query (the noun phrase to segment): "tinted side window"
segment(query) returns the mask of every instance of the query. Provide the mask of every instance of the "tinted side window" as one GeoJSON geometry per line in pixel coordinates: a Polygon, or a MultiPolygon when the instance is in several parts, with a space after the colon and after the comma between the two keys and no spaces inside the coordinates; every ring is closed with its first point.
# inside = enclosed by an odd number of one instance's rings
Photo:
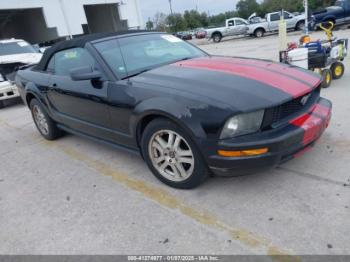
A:
{"type": "Polygon", "coordinates": [[[247,24],[243,21],[238,19],[236,20],[235,21],[235,22],[237,26],[240,25],[245,25],[247,24]]]}
{"type": "MultiPolygon", "coordinates": [[[[90,66],[94,69],[96,67],[94,58],[90,55],[86,49],[82,48],[71,48],[73,49],[69,49],[61,51],[56,53],[54,57],[54,64],[55,62],[54,72],[56,75],[60,75],[69,76],[72,69],[77,69],[75,68],[90,66]]],[[[50,61],[49,65],[52,62],[50,61]]]]}
{"type": "Polygon", "coordinates": [[[111,69],[116,75],[119,79],[123,78],[127,76],[127,72],[121,52],[118,42],[116,39],[112,39],[114,40],[109,40],[95,44],[95,48],[97,49],[111,69]]]}
{"type": "Polygon", "coordinates": [[[280,14],[278,13],[274,14],[273,13],[270,17],[270,20],[273,21],[279,21],[280,19],[280,14]]]}

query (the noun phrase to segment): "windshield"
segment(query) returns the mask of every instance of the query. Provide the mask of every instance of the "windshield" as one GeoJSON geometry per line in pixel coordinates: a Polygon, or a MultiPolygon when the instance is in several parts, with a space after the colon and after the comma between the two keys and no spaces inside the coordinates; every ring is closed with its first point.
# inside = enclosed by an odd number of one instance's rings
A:
{"type": "Polygon", "coordinates": [[[0,56],[16,54],[31,53],[37,53],[37,51],[28,43],[24,41],[20,41],[18,42],[12,42],[4,43],[0,43],[0,56]]]}
{"type": "Polygon", "coordinates": [[[124,78],[146,70],[156,68],[162,65],[169,64],[180,60],[203,56],[206,56],[206,53],[182,40],[174,36],[165,34],[150,34],[148,35],[141,35],[109,40],[95,44],[95,46],[110,67],[119,78],[124,78]]]}

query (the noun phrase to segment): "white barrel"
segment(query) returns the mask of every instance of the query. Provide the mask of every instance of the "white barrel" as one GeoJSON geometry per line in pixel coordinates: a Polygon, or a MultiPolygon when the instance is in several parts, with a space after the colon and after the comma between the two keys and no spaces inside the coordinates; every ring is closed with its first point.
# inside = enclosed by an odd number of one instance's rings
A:
{"type": "Polygon", "coordinates": [[[306,48],[296,48],[298,49],[294,49],[288,52],[288,60],[291,65],[293,65],[306,69],[308,69],[308,49],[306,48]]]}

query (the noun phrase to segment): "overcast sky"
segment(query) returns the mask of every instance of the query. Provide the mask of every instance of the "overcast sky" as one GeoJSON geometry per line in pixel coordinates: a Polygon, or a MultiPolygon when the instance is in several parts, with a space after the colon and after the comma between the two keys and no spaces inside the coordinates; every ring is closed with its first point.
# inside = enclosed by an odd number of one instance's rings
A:
{"type": "MultiPolygon", "coordinates": [[[[233,10],[235,7],[238,0],[172,0],[173,12],[182,12],[189,9],[196,9],[196,4],[198,7],[198,11],[202,12],[203,11],[208,12],[209,10],[210,15],[215,14],[226,11],[233,10]]],[[[157,12],[162,12],[166,14],[170,13],[169,2],[168,0],[139,0],[144,21],[147,21],[149,16],[152,19],[157,12]]]]}

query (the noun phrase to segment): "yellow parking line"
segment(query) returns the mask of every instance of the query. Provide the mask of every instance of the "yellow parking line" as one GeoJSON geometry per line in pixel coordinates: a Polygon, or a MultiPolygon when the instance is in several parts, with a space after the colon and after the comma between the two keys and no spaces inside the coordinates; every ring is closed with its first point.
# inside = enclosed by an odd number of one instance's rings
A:
{"type": "Polygon", "coordinates": [[[300,257],[291,256],[290,253],[276,246],[269,240],[245,229],[241,228],[235,228],[226,224],[213,215],[205,211],[202,211],[190,206],[183,201],[172,195],[168,192],[160,188],[150,184],[144,181],[133,178],[115,169],[102,161],[95,160],[71,147],[47,141],[44,144],[51,147],[59,149],[71,158],[80,161],[97,172],[106,176],[110,176],[114,180],[118,182],[126,187],[131,189],[154,201],[160,205],[167,208],[180,211],[184,215],[192,219],[201,224],[206,225],[227,233],[238,242],[252,249],[261,248],[265,248],[266,252],[273,260],[286,262],[289,261],[301,261],[300,257]]]}

